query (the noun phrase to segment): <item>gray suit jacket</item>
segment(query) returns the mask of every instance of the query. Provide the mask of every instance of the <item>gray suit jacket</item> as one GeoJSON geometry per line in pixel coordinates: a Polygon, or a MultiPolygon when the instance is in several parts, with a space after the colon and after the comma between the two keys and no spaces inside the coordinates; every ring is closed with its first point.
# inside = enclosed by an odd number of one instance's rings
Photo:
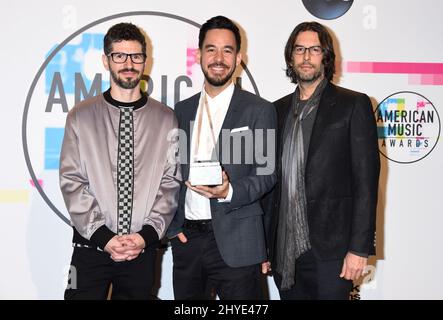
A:
{"type": "MultiPolygon", "coordinates": [[[[218,158],[229,177],[233,192],[231,203],[221,203],[214,199],[210,199],[212,220],[217,245],[223,259],[230,267],[238,267],[256,264],[266,260],[266,250],[263,220],[263,211],[259,201],[266,193],[270,191],[276,182],[275,165],[275,142],[276,114],[274,106],[269,102],[248,92],[236,87],[218,139],[218,158]],[[240,163],[234,164],[234,158],[238,155],[239,149],[233,148],[235,135],[244,135],[249,142],[241,145],[242,158],[240,163]],[[261,151],[262,145],[256,135],[262,132],[269,133],[269,142],[264,139],[263,148],[267,153],[272,163],[266,163],[261,151]],[[250,130],[227,134],[230,130],[247,126],[250,130]],[[247,152],[252,152],[253,157],[252,161],[247,161],[247,152]],[[229,151],[229,156],[225,153],[229,151]]],[[[183,181],[188,180],[189,172],[190,135],[191,121],[195,121],[200,94],[196,94],[190,98],[178,103],[175,107],[175,111],[179,124],[179,128],[186,133],[187,146],[186,150],[187,156],[186,161],[181,164],[182,169],[183,181]]],[[[187,187],[183,184],[180,193],[178,210],[168,230],[167,235],[172,237],[181,232],[185,216],[184,206],[187,187]]]]}

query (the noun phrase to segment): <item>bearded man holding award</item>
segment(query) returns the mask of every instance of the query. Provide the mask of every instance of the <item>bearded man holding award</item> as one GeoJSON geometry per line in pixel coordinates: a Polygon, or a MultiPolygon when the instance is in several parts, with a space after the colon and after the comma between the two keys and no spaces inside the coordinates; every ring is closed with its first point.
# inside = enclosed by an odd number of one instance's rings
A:
{"type": "Polygon", "coordinates": [[[173,258],[173,279],[175,299],[211,299],[215,293],[222,299],[261,299],[260,271],[267,273],[267,256],[263,220],[263,210],[259,201],[276,184],[275,165],[275,142],[276,112],[272,104],[234,85],[231,78],[241,61],[239,28],[229,19],[220,15],[210,19],[200,28],[198,59],[205,77],[203,91],[175,105],[175,112],[179,122],[179,127],[186,135],[185,143],[180,143],[182,176],[185,182],[180,191],[178,210],[166,234],[171,239],[173,258]]]}

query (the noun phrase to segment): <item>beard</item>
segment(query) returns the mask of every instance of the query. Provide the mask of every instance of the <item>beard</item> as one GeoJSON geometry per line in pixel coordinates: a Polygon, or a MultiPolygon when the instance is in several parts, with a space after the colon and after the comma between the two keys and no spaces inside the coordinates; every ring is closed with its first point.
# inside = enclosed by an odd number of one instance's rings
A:
{"type": "Polygon", "coordinates": [[[319,78],[323,76],[324,72],[324,68],[323,65],[318,69],[316,69],[314,65],[310,64],[309,65],[314,68],[314,72],[312,73],[308,73],[308,74],[301,72],[298,71],[297,68],[294,68],[294,72],[296,76],[299,83],[312,83],[319,79],[319,78]]]}
{"type": "MultiPolygon", "coordinates": [[[[224,77],[220,76],[212,77],[208,74],[210,73],[202,67],[202,71],[204,75],[207,82],[213,86],[217,87],[225,85],[232,77],[236,69],[236,67],[234,64],[234,68],[224,77]]],[[[217,66],[221,66],[227,69],[229,68],[228,66],[222,63],[220,64],[215,63],[213,64],[208,65],[208,70],[210,67],[217,66]]]]}
{"type": "Polygon", "coordinates": [[[125,72],[129,71],[130,72],[134,72],[138,74],[139,75],[134,78],[129,78],[123,79],[119,77],[118,76],[113,70],[110,70],[110,73],[113,80],[117,85],[118,86],[124,89],[134,89],[139,83],[141,79],[141,76],[139,71],[134,69],[123,69],[118,72],[125,72]]]}

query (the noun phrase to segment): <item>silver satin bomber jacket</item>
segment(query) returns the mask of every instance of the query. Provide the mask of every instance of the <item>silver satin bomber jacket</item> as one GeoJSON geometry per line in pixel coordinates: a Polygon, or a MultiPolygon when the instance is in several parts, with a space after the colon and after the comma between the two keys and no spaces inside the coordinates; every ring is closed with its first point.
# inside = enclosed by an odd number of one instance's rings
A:
{"type": "MultiPolygon", "coordinates": [[[[88,240],[99,227],[106,225],[112,232],[117,233],[117,174],[118,136],[120,109],[106,102],[102,94],[77,104],[68,114],[60,159],[60,187],[73,225],[81,235],[88,240]]],[[[134,127],[134,188],[131,233],[140,231],[145,224],[152,226],[158,234],[160,240],[163,237],[176,211],[181,178],[180,165],[174,162],[177,145],[170,136],[177,127],[177,121],[172,110],[148,96],[147,104],[133,111],[134,127]]]]}

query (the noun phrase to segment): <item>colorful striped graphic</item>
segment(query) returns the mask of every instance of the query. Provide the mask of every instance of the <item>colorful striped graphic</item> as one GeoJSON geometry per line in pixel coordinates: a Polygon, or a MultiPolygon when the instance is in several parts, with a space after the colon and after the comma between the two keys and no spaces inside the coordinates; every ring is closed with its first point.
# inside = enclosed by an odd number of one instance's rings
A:
{"type": "MultiPolygon", "coordinates": [[[[405,99],[403,98],[389,98],[382,102],[379,107],[378,113],[384,113],[388,111],[389,107],[390,106],[394,106],[394,110],[400,111],[405,110],[405,99]]],[[[389,137],[393,137],[402,138],[401,136],[394,133],[394,135],[390,134],[388,131],[388,126],[383,125],[383,122],[382,125],[377,126],[379,139],[384,139],[389,137]]]]}
{"type": "Polygon", "coordinates": [[[0,203],[28,203],[29,201],[29,191],[27,190],[0,190],[0,203]]]}
{"type": "Polygon", "coordinates": [[[343,72],[352,73],[374,73],[397,74],[404,74],[408,75],[408,83],[415,85],[443,85],[443,63],[415,63],[393,62],[367,62],[343,61],[342,66],[343,72]]]}
{"type": "MultiPolygon", "coordinates": [[[[43,179],[37,179],[38,183],[42,188],[43,186],[43,179]]],[[[32,187],[35,187],[35,184],[33,180],[31,178],[29,181],[32,187]]]]}
{"type": "Polygon", "coordinates": [[[187,65],[186,72],[187,76],[192,77],[192,68],[197,62],[196,56],[198,51],[198,48],[187,48],[187,65]]]}
{"type": "Polygon", "coordinates": [[[64,133],[64,128],[60,128],[46,127],[45,130],[45,148],[44,161],[45,159],[44,166],[44,170],[58,170],[59,166],[59,161],[61,149],[64,133]]]}

